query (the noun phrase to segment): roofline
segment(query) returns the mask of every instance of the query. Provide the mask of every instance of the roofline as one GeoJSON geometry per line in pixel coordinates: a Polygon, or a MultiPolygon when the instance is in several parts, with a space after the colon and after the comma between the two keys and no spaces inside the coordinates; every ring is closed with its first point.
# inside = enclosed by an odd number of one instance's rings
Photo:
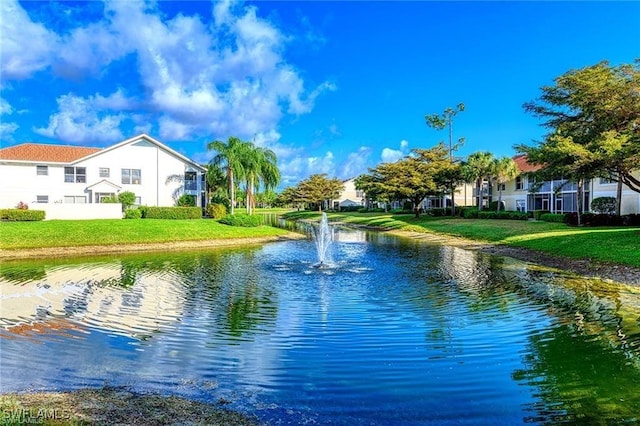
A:
{"type": "Polygon", "coordinates": [[[202,166],[192,160],[144,133],[139,134],[123,141],[94,153],[78,159],[68,164],[73,164],[97,156],[101,154],[118,148],[140,139],[145,139],[160,148],[184,161],[184,162],[194,166],[204,172],[206,169],[202,166]]]}

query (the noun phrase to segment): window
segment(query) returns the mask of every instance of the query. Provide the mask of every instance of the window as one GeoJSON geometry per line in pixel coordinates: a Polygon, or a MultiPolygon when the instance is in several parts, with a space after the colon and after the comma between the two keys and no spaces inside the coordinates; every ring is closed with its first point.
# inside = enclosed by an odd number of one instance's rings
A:
{"type": "Polygon", "coordinates": [[[86,197],[84,196],[65,196],[64,199],[64,203],[73,203],[77,204],[82,203],[86,203],[86,197]]]}
{"type": "Polygon", "coordinates": [[[122,169],[122,184],[141,184],[141,170],[139,169],[122,169]]]}
{"type": "Polygon", "coordinates": [[[99,177],[104,178],[109,178],[110,176],[110,169],[108,168],[99,168],[99,177]]]}
{"type": "Polygon", "coordinates": [[[524,189],[524,185],[523,181],[522,176],[517,176],[515,180],[515,189],[518,190],[522,190],[524,189]]]}
{"type": "Polygon", "coordinates": [[[40,176],[47,176],[48,174],[48,166],[44,166],[38,165],[37,167],[36,165],[37,171],[37,175],[40,176]]]}
{"type": "Polygon", "coordinates": [[[614,184],[616,183],[613,179],[601,177],[599,181],[600,184],[614,184]]]}
{"type": "Polygon", "coordinates": [[[65,175],[65,179],[64,177],[66,183],[86,183],[86,167],[65,167],[64,169],[65,175]]]}
{"type": "Polygon", "coordinates": [[[498,183],[497,186],[497,190],[500,191],[505,191],[506,189],[506,184],[504,183],[498,183]]]}
{"type": "Polygon", "coordinates": [[[516,200],[516,210],[520,212],[525,212],[526,210],[526,201],[524,200],[516,200]]]}
{"type": "Polygon", "coordinates": [[[37,195],[36,200],[37,203],[47,203],[49,202],[49,198],[48,195],[37,195]]]}
{"type": "Polygon", "coordinates": [[[134,205],[138,206],[142,205],[141,198],[140,196],[136,196],[135,198],[134,205]]]}

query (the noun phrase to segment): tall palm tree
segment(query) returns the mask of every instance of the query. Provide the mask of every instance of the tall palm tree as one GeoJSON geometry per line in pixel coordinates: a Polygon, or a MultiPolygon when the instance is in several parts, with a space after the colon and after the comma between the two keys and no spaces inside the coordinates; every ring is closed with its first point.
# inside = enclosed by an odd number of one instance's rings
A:
{"type": "Polygon", "coordinates": [[[271,150],[261,147],[257,147],[252,144],[248,144],[247,149],[243,158],[244,164],[244,172],[246,192],[246,203],[247,213],[251,214],[252,211],[255,207],[255,193],[262,183],[265,190],[274,189],[280,181],[280,173],[277,164],[277,158],[275,153],[271,150]]]}
{"type": "Polygon", "coordinates": [[[234,214],[235,200],[235,178],[241,179],[244,175],[244,169],[243,158],[245,154],[247,143],[236,137],[228,137],[227,143],[217,140],[210,142],[207,146],[208,150],[213,150],[217,152],[211,161],[211,164],[221,167],[226,173],[228,189],[231,205],[231,214],[234,214]]]}
{"type": "Polygon", "coordinates": [[[225,171],[219,166],[211,163],[207,165],[206,179],[207,195],[208,202],[219,204],[222,204],[230,208],[230,200],[228,190],[227,180],[225,171]]]}
{"type": "Polygon", "coordinates": [[[508,181],[514,179],[519,173],[518,167],[512,158],[504,156],[500,158],[495,159],[493,163],[493,176],[497,184],[499,193],[497,211],[499,211],[502,203],[502,186],[508,181]]]}
{"type": "Polygon", "coordinates": [[[480,211],[482,208],[483,195],[482,192],[482,184],[485,179],[491,180],[493,169],[493,164],[494,158],[492,153],[488,152],[476,152],[468,156],[466,163],[463,166],[463,173],[468,182],[475,182],[476,186],[477,206],[480,211]]]}

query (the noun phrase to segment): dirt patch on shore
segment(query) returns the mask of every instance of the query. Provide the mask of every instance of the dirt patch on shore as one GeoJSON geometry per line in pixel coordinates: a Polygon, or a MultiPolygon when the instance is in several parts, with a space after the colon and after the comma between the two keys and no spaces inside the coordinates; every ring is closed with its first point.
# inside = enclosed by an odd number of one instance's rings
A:
{"type": "Polygon", "coordinates": [[[255,418],[221,408],[228,402],[223,400],[213,404],[194,401],[174,396],[163,396],[155,394],[138,394],[122,388],[104,388],[102,389],[85,389],[67,392],[47,392],[0,395],[0,424],[50,424],[57,425],[70,424],[91,425],[98,424],[121,425],[254,425],[260,424],[255,418]]]}
{"type": "Polygon", "coordinates": [[[490,254],[511,257],[527,262],[573,273],[577,275],[636,286],[640,286],[640,268],[629,266],[595,262],[587,259],[575,259],[555,256],[529,249],[500,245],[489,244],[463,238],[430,233],[426,233],[399,231],[390,231],[391,233],[421,240],[479,251],[490,254]]]}
{"type": "Polygon", "coordinates": [[[101,245],[65,247],[53,247],[28,249],[0,250],[0,260],[69,257],[86,256],[104,254],[144,252],[151,252],[185,250],[193,250],[218,247],[246,246],[262,244],[271,242],[301,239],[307,238],[303,235],[294,233],[289,233],[284,235],[263,237],[207,240],[197,241],[181,241],[157,243],[134,244],[118,245],[101,245]]]}

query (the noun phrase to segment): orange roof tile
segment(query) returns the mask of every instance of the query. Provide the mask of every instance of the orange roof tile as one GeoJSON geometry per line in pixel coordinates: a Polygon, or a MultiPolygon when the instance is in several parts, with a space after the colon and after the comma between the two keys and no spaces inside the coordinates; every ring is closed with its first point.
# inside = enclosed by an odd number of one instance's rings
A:
{"type": "Polygon", "coordinates": [[[526,154],[522,154],[520,155],[516,155],[513,159],[517,166],[519,171],[524,173],[529,172],[533,172],[538,170],[543,167],[540,165],[534,165],[527,162],[527,158],[528,158],[526,154]]]}
{"type": "Polygon", "coordinates": [[[72,162],[102,150],[102,148],[98,148],[71,146],[29,143],[25,143],[18,145],[0,149],[0,160],[9,160],[43,162],[54,162],[67,163],[72,162]]]}

